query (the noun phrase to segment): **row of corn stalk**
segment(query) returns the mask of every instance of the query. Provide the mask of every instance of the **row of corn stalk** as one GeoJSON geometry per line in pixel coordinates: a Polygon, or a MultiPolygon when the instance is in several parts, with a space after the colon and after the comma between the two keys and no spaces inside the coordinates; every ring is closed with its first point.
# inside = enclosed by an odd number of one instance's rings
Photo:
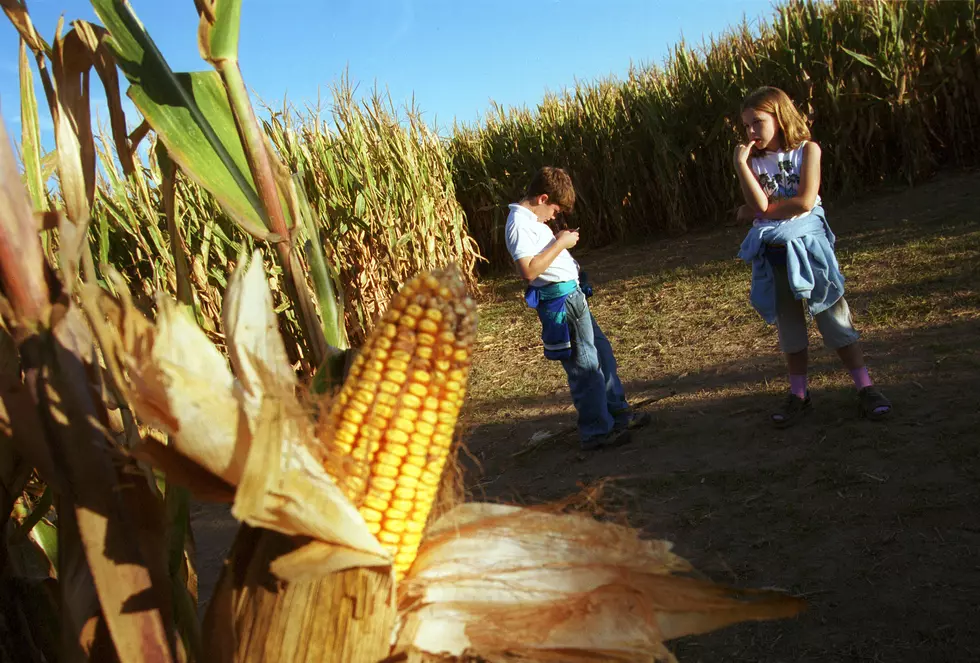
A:
{"type": "Polygon", "coordinates": [[[947,166],[975,166],[980,160],[980,54],[977,49],[980,7],[974,0],[874,1],[838,0],[832,3],[793,0],[779,7],[773,20],[754,32],[745,24],[698,50],[679,43],[663,68],[633,69],[626,79],[584,83],[544,101],[536,110],[495,108],[478,126],[456,126],[451,144],[457,196],[467,216],[469,230],[492,265],[509,262],[502,240],[507,201],[516,200],[531,173],[544,164],[560,164],[571,170],[579,195],[575,225],[582,228],[584,244],[594,246],[629,237],[680,232],[719,223],[732,216],[739,196],[729,157],[740,132],[739,105],[745,93],[761,84],[782,87],[812,119],[814,139],[823,145],[823,189],[830,198],[850,195],[888,180],[914,183],[947,166]]]}
{"type": "Polygon", "coordinates": [[[391,140],[377,111],[341,151],[320,143],[311,173],[300,168],[288,116],[274,117],[269,129],[287,164],[256,120],[236,59],[241,0],[199,0],[199,47],[213,71],[174,74],[124,0],[91,0],[104,27],[79,20],[48,44],[38,35],[22,0],[0,0],[0,5],[22,36],[22,174],[4,126],[0,123],[0,607],[0,663],[73,661],[168,662],[454,660],[674,660],[664,641],[744,621],[790,617],[804,602],[778,591],[735,590],[696,578],[667,542],[644,540],[633,529],[551,509],[457,502],[454,442],[476,334],[476,307],[461,269],[425,269],[424,252],[445,261],[468,246],[447,246],[461,219],[446,195],[398,189],[402,181],[371,170],[376,153],[421,174],[438,192],[451,183],[431,133],[413,124],[406,139],[391,140]],[[336,287],[343,253],[317,215],[381,232],[395,227],[401,251],[389,250],[391,299],[346,369],[330,361],[346,343],[336,287]],[[202,623],[198,610],[187,497],[227,503],[242,524],[202,623]],[[56,151],[42,158],[27,54],[32,51],[55,127],[56,151]],[[93,68],[104,83],[111,113],[111,137],[98,141],[91,129],[87,82],[93,68]],[[306,177],[320,178],[334,158],[345,160],[345,197],[306,198],[306,177]],[[289,347],[330,368],[324,395],[301,389],[289,347]],[[368,223],[390,201],[410,201],[424,208],[406,232],[395,219],[368,223]],[[145,122],[128,135],[118,93],[119,70],[145,122]],[[290,345],[278,307],[287,305],[303,343],[290,345]],[[145,270],[146,280],[127,280],[113,263],[145,270]],[[142,140],[151,140],[148,168],[137,154],[142,140]],[[57,174],[58,191],[46,194],[46,172],[57,174]]]}

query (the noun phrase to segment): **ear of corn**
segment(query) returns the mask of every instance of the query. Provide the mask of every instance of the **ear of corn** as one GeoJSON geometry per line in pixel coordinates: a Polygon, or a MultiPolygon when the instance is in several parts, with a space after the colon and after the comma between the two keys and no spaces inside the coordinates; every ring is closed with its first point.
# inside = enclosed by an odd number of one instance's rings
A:
{"type": "Polygon", "coordinates": [[[394,556],[395,576],[401,578],[412,564],[439,485],[453,439],[454,428],[463,399],[476,331],[476,307],[456,272],[437,272],[418,276],[404,285],[363,346],[319,433],[330,458],[347,460],[346,467],[332,473],[383,546],[394,556]]]}

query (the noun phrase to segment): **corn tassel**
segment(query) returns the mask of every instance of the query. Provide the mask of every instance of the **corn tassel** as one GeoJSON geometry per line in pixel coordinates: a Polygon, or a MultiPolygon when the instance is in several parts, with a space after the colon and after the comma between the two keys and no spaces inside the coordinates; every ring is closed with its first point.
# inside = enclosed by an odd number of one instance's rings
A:
{"type": "Polygon", "coordinates": [[[417,276],[404,285],[361,349],[318,435],[324,443],[329,457],[346,459],[342,472],[327,468],[361,514],[381,544],[393,555],[396,578],[402,578],[414,561],[452,443],[454,428],[464,396],[476,330],[476,308],[456,272],[434,272],[417,276]]]}

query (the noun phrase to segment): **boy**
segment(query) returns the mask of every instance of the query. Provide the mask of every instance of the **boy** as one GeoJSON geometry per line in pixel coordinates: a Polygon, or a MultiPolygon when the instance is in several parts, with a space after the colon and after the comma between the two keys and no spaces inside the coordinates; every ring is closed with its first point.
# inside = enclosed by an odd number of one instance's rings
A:
{"type": "Polygon", "coordinates": [[[637,415],[631,412],[619,379],[611,345],[595,321],[579,283],[579,266],[568,251],[579,241],[579,230],[562,230],[556,236],[546,224],[560,214],[573,212],[575,192],[569,175],[561,168],[543,167],[532,179],[522,201],[511,204],[505,231],[506,244],[520,275],[530,285],[525,295],[529,305],[537,309],[542,322],[546,357],[560,359],[566,372],[573,402],[578,413],[578,426],[582,450],[588,451],[625,444],[631,440],[630,429],[648,424],[649,414],[637,415]]]}

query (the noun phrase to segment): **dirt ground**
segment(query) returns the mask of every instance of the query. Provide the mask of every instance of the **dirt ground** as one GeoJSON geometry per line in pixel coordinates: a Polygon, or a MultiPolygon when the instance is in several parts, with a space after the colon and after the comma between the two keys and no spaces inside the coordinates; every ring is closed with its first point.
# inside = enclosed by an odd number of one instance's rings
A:
{"type": "MultiPolygon", "coordinates": [[[[746,228],[730,225],[717,231],[576,255],[598,288],[591,306],[615,347],[628,397],[654,416],[652,425],[635,433],[632,445],[585,457],[577,450],[572,409],[560,366],[541,357],[536,316],[520,301],[520,284],[512,276],[486,280],[481,308],[481,332],[466,414],[467,482],[473,498],[531,504],[560,499],[607,477],[606,502],[649,536],[673,541],[676,551],[713,580],[743,587],[778,587],[808,599],[810,610],[795,620],[743,625],[668,643],[681,661],[980,661],[980,357],[980,173],[953,173],[911,190],[882,193],[853,204],[827,207],[847,285],[847,294],[873,376],[896,406],[889,421],[874,424],[859,418],[850,379],[813,331],[811,386],[815,409],[802,425],[786,431],[771,430],[765,419],[787,387],[773,328],[765,326],[748,304],[748,267],[734,258],[746,228]]],[[[200,506],[194,511],[202,595],[208,597],[235,527],[224,510],[200,506]]]]}

